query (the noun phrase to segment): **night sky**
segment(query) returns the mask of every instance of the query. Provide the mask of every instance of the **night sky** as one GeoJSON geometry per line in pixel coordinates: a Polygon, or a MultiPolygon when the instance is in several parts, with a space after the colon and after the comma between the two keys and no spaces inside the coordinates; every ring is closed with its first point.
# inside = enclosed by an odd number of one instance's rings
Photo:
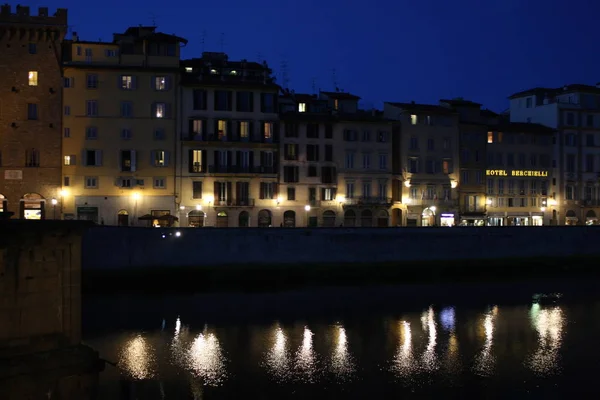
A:
{"type": "Polygon", "coordinates": [[[482,103],[488,108],[500,112],[508,107],[507,95],[536,86],[561,86],[568,83],[594,84],[600,80],[600,50],[598,44],[600,29],[597,24],[600,2],[593,0],[455,0],[373,0],[369,1],[347,0],[275,0],[182,1],[176,2],[149,0],[82,2],[71,0],[54,0],[43,3],[25,3],[36,9],[40,5],[50,7],[52,13],[56,7],[68,7],[71,28],[84,40],[111,40],[113,32],[123,32],[128,26],[157,24],[159,30],[187,38],[189,43],[182,53],[184,58],[199,57],[202,51],[225,51],[234,59],[265,59],[277,74],[278,83],[282,84],[282,61],[287,63],[288,86],[299,92],[311,92],[315,89],[332,90],[335,81],[340,89],[363,97],[363,106],[381,108],[383,101],[411,101],[435,103],[441,98],[462,97],[482,103]]]}

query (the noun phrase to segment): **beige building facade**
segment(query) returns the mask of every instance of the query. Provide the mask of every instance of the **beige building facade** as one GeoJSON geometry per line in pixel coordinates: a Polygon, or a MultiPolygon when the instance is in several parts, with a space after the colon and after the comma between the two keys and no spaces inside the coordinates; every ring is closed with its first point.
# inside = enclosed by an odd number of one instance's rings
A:
{"type": "Polygon", "coordinates": [[[63,169],[62,186],[63,218],[91,220],[101,224],[127,226],[172,225],[175,212],[175,155],[177,91],[180,46],[186,40],[157,32],[154,27],[128,28],[124,34],[114,34],[114,42],[97,42],[81,41],[75,33],[73,39],[64,42],[63,123],[63,169]]]}
{"type": "Polygon", "coordinates": [[[282,130],[281,152],[282,156],[280,175],[281,201],[277,209],[281,219],[280,226],[332,227],[336,226],[357,227],[389,226],[391,202],[391,139],[392,121],[385,120],[380,113],[360,110],[358,106],[359,97],[346,92],[321,92],[317,95],[285,93],[281,101],[283,108],[281,116],[282,130]]]}
{"type": "Polygon", "coordinates": [[[392,150],[394,154],[394,201],[393,218],[400,226],[455,226],[459,216],[458,192],[460,183],[458,146],[459,134],[459,114],[453,109],[436,105],[409,103],[395,103],[385,102],[384,107],[384,117],[398,121],[400,129],[398,134],[392,135],[392,150]]]}
{"type": "Polygon", "coordinates": [[[271,70],[266,63],[250,62],[246,60],[231,61],[226,54],[204,52],[201,58],[183,61],[180,94],[180,135],[177,147],[177,188],[176,203],[181,226],[198,227],[273,227],[279,194],[278,187],[279,136],[278,97],[279,86],[275,85],[271,70]]]}
{"type": "Polygon", "coordinates": [[[539,124],[529,123],[505,123],[490,128],[487,140],[487,166],[486,170],[487,186],[487,218],[489,226],[538,226],[554,224],[556,203],[550,190],[554,176],[552,166],[554,130],[539,124]]]}

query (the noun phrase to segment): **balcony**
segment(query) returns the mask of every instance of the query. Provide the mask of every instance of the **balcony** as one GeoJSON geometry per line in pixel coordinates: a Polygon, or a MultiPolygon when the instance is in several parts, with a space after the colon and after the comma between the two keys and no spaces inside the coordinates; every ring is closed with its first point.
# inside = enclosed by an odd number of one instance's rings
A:
{"type": "Polygon", "coordinates": [[[392,197],[384,197],[376,196],[378,197],[366,196],[362,197],[346,198],[344,205],[347,206],[388,206],[388,207],[392,205],[392,197]]]}
{"type": "Polygon", "coordinates": [[[208,173],[219,174],[277,174],[277,168],[273,166],[248,166],[226,165],[210,165],[208,168],[208,173]]]}
{"type": "Polygon", "coordinates": [[[233,199],[219,200],[215,200],[214,205],[216,207],[254,207],[255,203],[255,199],[251,198],[243,198],[239,199],[233,199]]]}
{"type": "Polygon", "coordinates": [[[238,134],[227,135],[205,134],[192,132],[190,133],[181,133],[181,141],[200,143],[198,142],[207,143],[225,143],[229,142],[238,143],[263,143],[270,144],[279,142],[272,137],[262,137],[258,135],[240,137],[238,134]]]}
{"type": "Polygon", "coordinates": [[[403,202],[410,206],[423,206],[427,207],[435,205],[436,206],[457,206],[457,200],[453,199],[420,199],[406,198],[403,202]]]}

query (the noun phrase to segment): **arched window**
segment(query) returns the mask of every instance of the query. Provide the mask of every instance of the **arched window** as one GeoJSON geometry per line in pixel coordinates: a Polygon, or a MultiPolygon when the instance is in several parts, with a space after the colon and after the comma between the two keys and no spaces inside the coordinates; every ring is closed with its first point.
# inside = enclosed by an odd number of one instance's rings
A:
{"type": "Polygon", "coordinates": [[[188,226],[196,228],[203,227],[205,223],[205,214],[203,211],[199,210],[193,210],[188,213],[188,226]]]}
{"type": "Polygon", "coordinates": [[[361,227],[372,227],[373,223],[373,215],[371,211],[371,210],[366,209],[361,212],[361,227]]]}
{"type": "Polygon", "coordinates": [[[20,203],[20,218],[25,219],[36,220],[45,219],[45,200],[42,196],[37,193],[28,193],[23,196],[20,203]]]}
{"type": "Polygon", "coordinates": [[[335,227],[335,224],[336,216],[335,212],[331,210],[328,210],[323,213],[323,227],[335,227]]]}
{"type": "Polygon", "coordinates": [[[284,227],[295,227],[296,225],[296,213],[293,211],[289,210],[283,213],[284,222],[283,220],[284,227]]]}
{"type": "Polygon", "coordinates": [[[120,226],[129,226],[129,215],[127,211],[125,210],[121,210],[118,212],[117,219],[117,225],[120,226]]]}
{"type": "Polygon", "coordinates": [[[241,227],[247,227],[249,226],[249,222],[250,216],[248,212],[247,211],[243,211],[239,213],[238,220],[238,226],[241,227]]]}
{"type": "Polygon", "coordinates": [[[272,215],[270,211],[265,209],[262,210],[258,212],[258,227],[270,227],[272,224],[272,215]]]}
{"type": "Polygon", "coordinates": [[[356,214],[354,210],[346,210],[344,214],[344,226],[347,227],[355,227],[356,225],[356,214]]]}
{"type": "Polygon", "coordinates": [[[228,214],[224,211],[219,211],[217,214],[217,220],[216,227],[224,228],[228,227],[229,217],[228,219],[228,214]]]}
{"type": "Polygon", "coordinates": [[[389,223],[389,215],[387,211],[382,209],[378,211],[377,216],[377,226],[380,227],[388,227],[389,223]]]}
{"type": "Polygon", "coordinates": [[[402,224],[402,210],[398,208],[396,208],[392,210],[392,225],[395,226],[401,226],[402,224]]]}

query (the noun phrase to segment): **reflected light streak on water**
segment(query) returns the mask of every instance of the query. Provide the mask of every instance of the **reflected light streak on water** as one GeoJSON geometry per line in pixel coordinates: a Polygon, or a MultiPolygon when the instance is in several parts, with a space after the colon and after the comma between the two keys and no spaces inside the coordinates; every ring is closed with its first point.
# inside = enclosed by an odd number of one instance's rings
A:
{"type": "Polygon", "coordinates": [[[291,372],[289,354],[287,343],[287,339],[281,327],[275,326],[273,345],[266,355],[266,366],[272,375],[278,380],[285,380],[290,377],[291,372]]]}
{"type": "Polygon", "coordinates": [[[427,321],[426,330],[428,333],[428,343],[426,348],[422,356],[422,360],[423,368],[430,371],[435,370],[438,366],[436,353],[437,335],[437,328],[436,323],[434,318],[435,316],[433,309],[430,307],[426,313],[423,313],[427,321]]]}
{"type": "Polygon", "coordinates": [[[446,308],[441,311],[440,316],[441,324],[444,330],[450,332],[454,331],[455,325],[455,311],[453,307],[449,307],[451,308],[446,308]]]}
{"type": "Polygon", "coordinates": [[[153,350],[150,344],[141,335],[137,335],[125,344],[121,352],[119,359],[119,364],[123,370],[133,378],[139,380],[148,379],[154,376],[153,364],[155,360],[154,359],[153,350]]]}
{"type": "Polygon", "coordinates": [[[331,362],[331,371],[341,380],[346,380],[350,378],[355,369],[353,360],[348,350],[348,342],[345,328],[341,325],[335,326],[336,333],[335,348],[334,346],[331,362]]]}
{"type": "Polygon", "coordinates": [[[536,350],[527,360],[526,365],[534,372],[541,375],[549,375],[559,371],[559,352],[562,342],[563,329],[565,324],[565,320],[561,307],[555,307],[551,309],[542,309],[538,303],[532,305],[530,312],[530,318],[533,326],[538,334],[538,345],[536,350]]]}
{"type": "Polygon", "coordinates": [[[316,356],[313,347],[313,332],[307,327],[304,328],[302,345],[298,350],[296,354],[295,368],[300,372],[299,379],[308,382],[312,382],[317,371],[316,356]]]}
{"type": "Polygon", "coordinates": [[[188,367],[196,376],[201,377],[207,386],[220,386],[226,378],[226,360],[224,356],[219,342],[215,334],[211,333],[201,333],[193,341],[188,351],[188,367]]]}
{"type": "Polygon", "coordinates": [[[483,321],[483,325],[485,337],[485,341],[483,347],[478,355],[476,356],[474,369],[476,373],[482,376],[489,376],[493,373],[495,361],[492,351],[495,317],[498,312],[498,308],[495,306],[492,310],[485,314],[483,321]]]}
{"type": "Polygon", "coordinates": [[[401,342],[391,368],[391,371],[398,376],[406,378],[413,374],[413,373],[417,368],[417,364],[414,359],[412,347],[412,335],[410,323],[403,321],[399,325],[400,333],[400,338],[401,342]]]}

